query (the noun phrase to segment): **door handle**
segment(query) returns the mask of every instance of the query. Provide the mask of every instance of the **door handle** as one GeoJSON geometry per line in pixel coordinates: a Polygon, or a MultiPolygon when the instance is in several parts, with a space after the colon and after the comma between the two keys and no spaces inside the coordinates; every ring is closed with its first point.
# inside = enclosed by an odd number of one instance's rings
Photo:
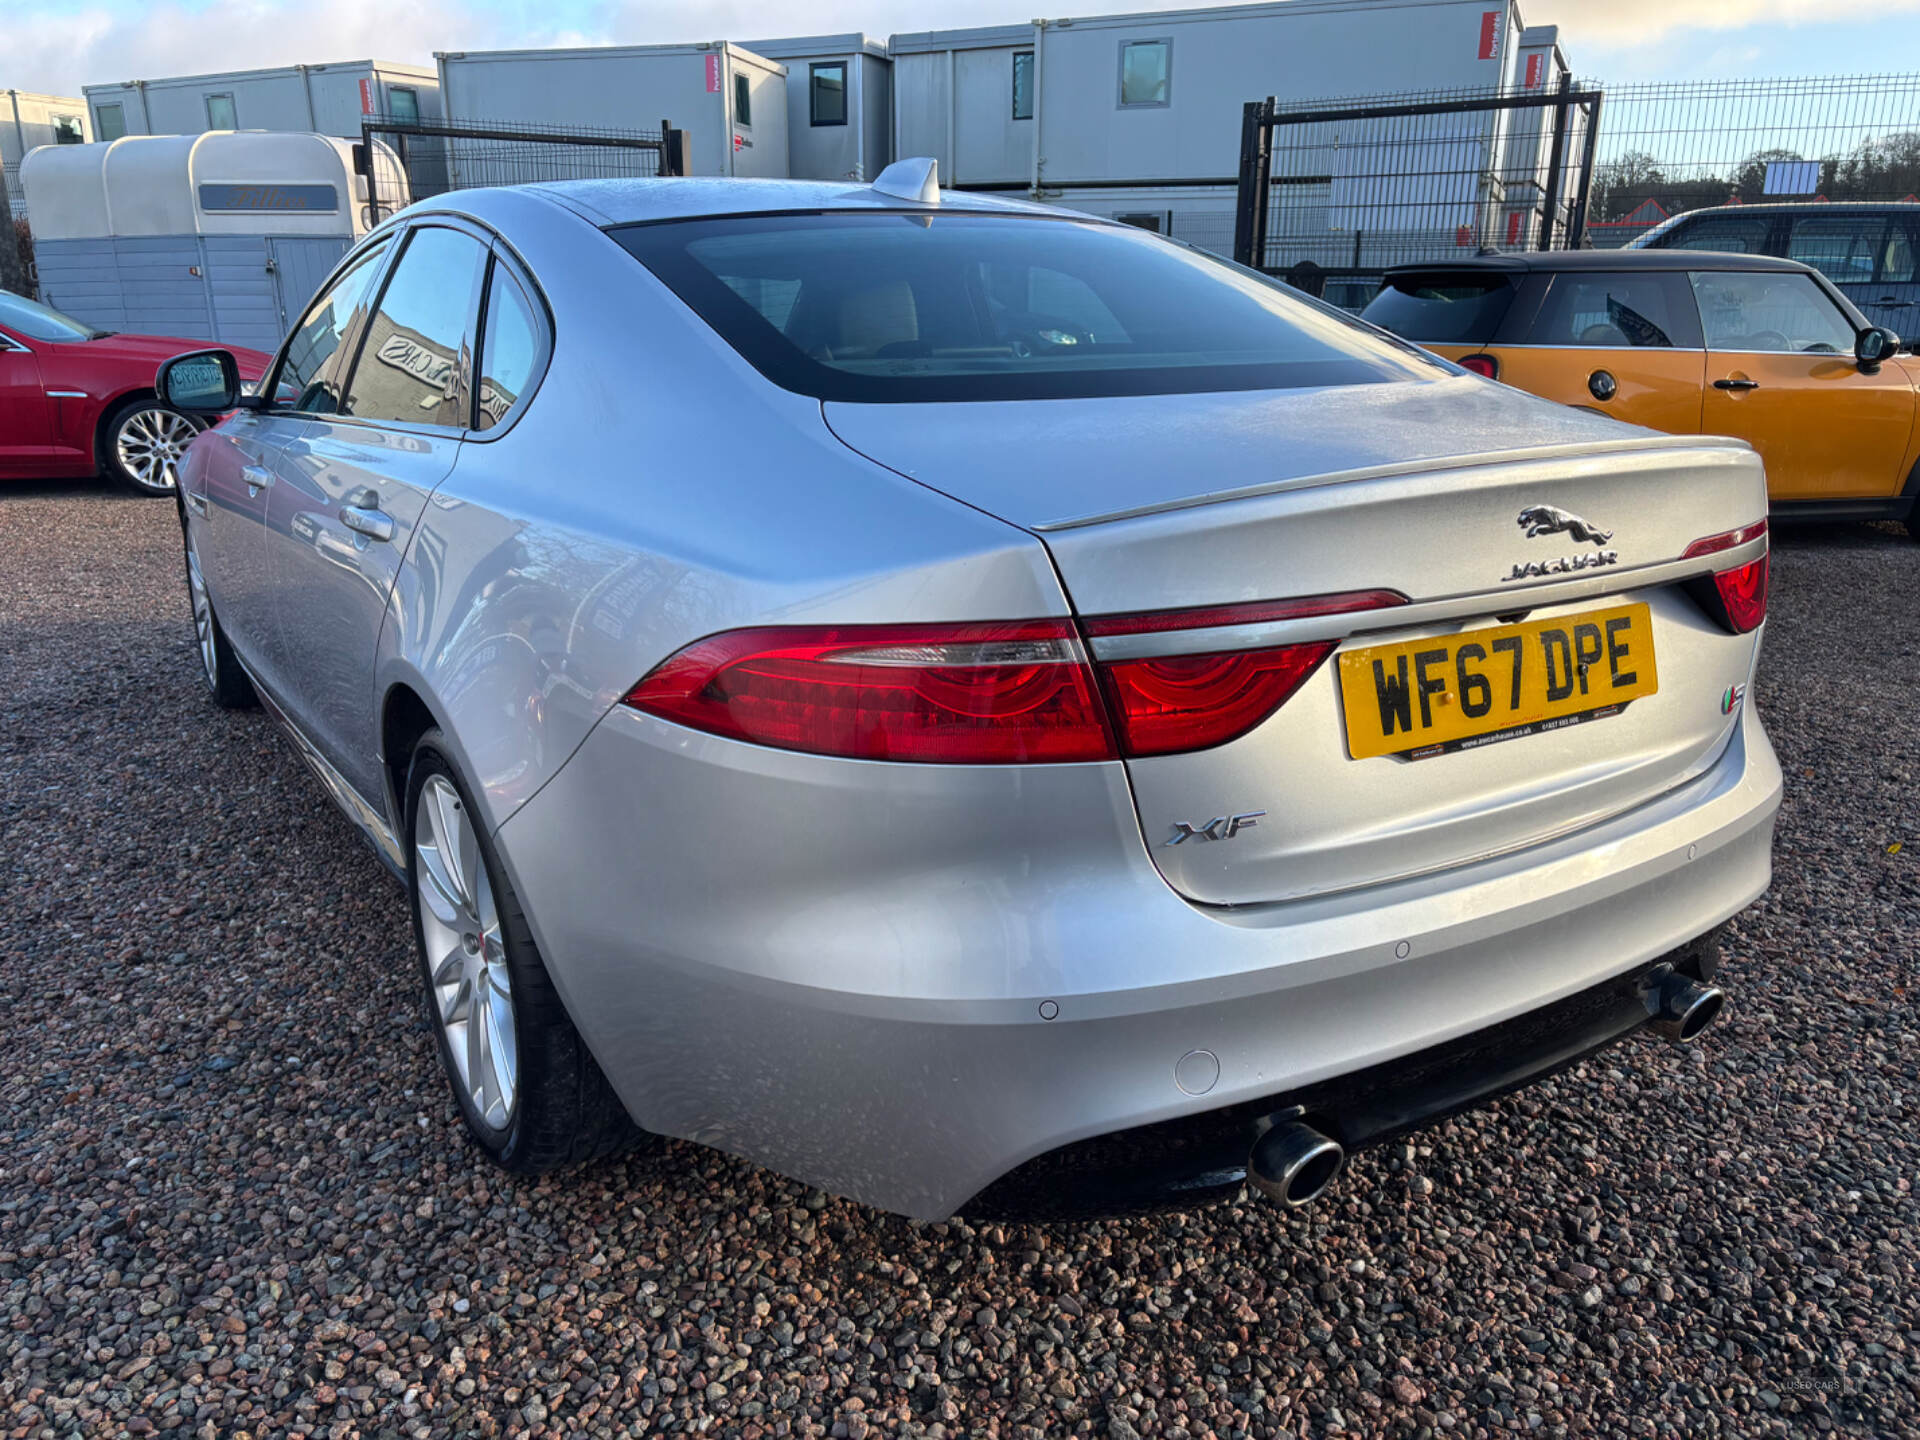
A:
{"type": "Polygon", "coordinates": [[[348,529],[377,541],[386,542],[391,540],[395,532],[395,523],[392,517],[385,512],[370,505],[349,504],[341,507],[337,517],[348,529]]]}
{"type": "Polygon", "coordinates": [[[1748,378],[1723,378],[1713,381],[1714,388],[1726,391],[1745,391],[1759,388],[1759,382],[1748,378]]]}
{"type": "Polygon", "coordinates": [[[250,498],[257,495],[263,489],[272,485],[274,480],[274,472],[268,467],[249,464],[242,467],[242,477],[248,487],[250,498]]]}

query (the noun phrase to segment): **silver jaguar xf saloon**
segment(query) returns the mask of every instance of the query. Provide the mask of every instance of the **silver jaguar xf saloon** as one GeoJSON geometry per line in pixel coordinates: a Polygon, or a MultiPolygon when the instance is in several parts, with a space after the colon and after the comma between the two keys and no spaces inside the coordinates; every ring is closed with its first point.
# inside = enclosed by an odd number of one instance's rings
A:
{"type": "Polygon", "coordinates": [[[1093,217],[936,187],[929,162],[902,162],[873,185],[625,179],[466,192],[418,204],[367,236],[328,279],[252,394],[219,350],[169,360],[159,380],[172,404],[228,418],[196,440],[179,473],[186,570],[205,681],[220,705],[263,704],[410,895],[424,998],[474,1141],[507,1168],[536,1172],[665,1135],[718,1146],[844,1195],[917,1216],[1098,1212],[1197,1200],[1249,1183],[1283,1205],[1312,1200],[1355,1150],[1554,1071],[1633,1032],[1689,1041],[1715,1016],[1718,929],[1765,890],[1781,779],[1750,692],[1768,592],[1767,498],[1759,459],[1740,442],[1639,431],[1491,383],[1212,255],[1093,217]]]}

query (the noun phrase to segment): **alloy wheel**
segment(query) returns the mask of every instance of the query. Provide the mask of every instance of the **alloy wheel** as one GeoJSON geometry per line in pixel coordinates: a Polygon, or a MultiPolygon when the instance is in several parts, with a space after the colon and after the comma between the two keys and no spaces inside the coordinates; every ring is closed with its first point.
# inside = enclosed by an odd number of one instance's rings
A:
{"type": "Polygon", "coordinates": [[[497,909],[473,825],[454,786],[441,774],[427,778],[418,796],[413,833],[418,906],[435,1016],[444,1033],[457,1081],[476,1112],[490,1128],[506,1128],[516,1099],[519,1065],[510,978],[497,909]]]}
{"type": "Polygon", "coordinates": [[[206,680],[213,689],[219,690],[218,658],[212,608],[197,556],[189,542],[186,556],[192,611],[197,644],[206,680]]]}
{"type": "Polygon", "coordinates": [[[155,406],[133,411],[120,425],[114,439],[116,457],[123,471],[139,486],[157,493],[172,492],[176,486],[178,461],[198,432],[190,420],[175,412],[155,406]]]}

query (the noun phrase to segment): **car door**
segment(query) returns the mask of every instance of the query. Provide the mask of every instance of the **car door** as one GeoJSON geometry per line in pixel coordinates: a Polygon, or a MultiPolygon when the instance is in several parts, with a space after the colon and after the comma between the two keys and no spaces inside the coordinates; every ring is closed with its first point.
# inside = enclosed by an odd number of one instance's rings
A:
{"type": "Polygon", "coordinates": [[[34,476],[45,472],[51,456],[49,402],[45,395],[35,354],[25,343],[0,330],[0,476],[34,476]]]}
{"type": "Polygon", "coordinates": [[[412,226],[353,345],[356,356],[335,412],[312,416],[297,463],[286,468],[272,507],[277,645],[286,677],[288,711],[323,757],[364,797],[382,795],[373,696],[376,649],[390,594],[416,524],[429,497],[453,467],[470,420],[473,331],[487,246],[480,234],[439,218],[412,226]]]}
{"type": "Polygon", "coordinates": [[[384,237],[354,255],[320,291],[286,341],[264,384],[275,404],[264,410],[238,412],[216,431],[199,486],[184,498],[195,514],[195,551],[222,627],[253,674],[276,699],[288,690],[285,658],[276,644],[270,516],[276,490],[310,464],[305,446],[313,415],[335,409],[349,352],[347,342],[364,320],[366,303],[389,250],[384,237]]]}
{"type": "Polygon", "coordinates": [[[1676,434],[1698,433],[1701,421],[1701,391],[1705,365],[1694,306],[1682,272],[1624,269],[1610,272],[1560,271],[1547,276],[1548,286],[1520,342],[1487,347],[1499,362],[1499,380],[1539,395],[1631,423],[1676,434]]]}
{"type": "Polygon", "coordinates": [[[1865,372],[1854,362],[1855,325],[1839,303],[1804,271],[1695,271],[1691,275],[1707,346],[1707,375],[1702,430],[1747,439],[1765,460],[1770,496],[1777,502],[1822,502],[1892,496],[1905,482],[1903,464],[1915,417],[1915,391],[1902,365],[1893,362],[1865,372]]]}

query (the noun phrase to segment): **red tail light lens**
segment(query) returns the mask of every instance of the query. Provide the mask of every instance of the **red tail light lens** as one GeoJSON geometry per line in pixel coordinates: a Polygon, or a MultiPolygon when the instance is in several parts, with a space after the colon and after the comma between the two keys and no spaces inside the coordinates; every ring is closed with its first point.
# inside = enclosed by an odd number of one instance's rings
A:
{"type": "Polygon", "coordinates": [[[1488,379],[1497,379],[1499,371],[1498,358],[1488,354],[1480,353],[1463,357],[1458,363],[1464,368],[1488,379]]]}
{"type": "Polygon", "coordinates": [[[1729,627],[1736,633],[1749,633],[1764,622],[1767,613],[1769,574],[1769,557],[1764,554],[1755,560],[1737,568],[1716,573],[1713,578],[1729,627]]]}
{"type": "Polygon", "coordinates": [[[1080,642],[1069,621],[969,625],[767,629],[725,633],[696,643],[663,662],[626,696],[626,703],[651,714],[715,734],[774,747],[863,759],[939,763],[1067,762],[1112,759],[1115,750],[1080,642]]]}
{"type": "MultiPolygon", "coordinates": [[[[1764,552],[1755,559],[1738,567],[1713,573],[1711,592],[1705,588],[1704,581],[1689,582],[1689,588],[1710,612],[1736,634],[1749,633],[1763,623],[1767,613],[1769,578],[1769,555],[1764,552]]],[[[1746,526],[1695,541],[1684,551],[1683,558],[1719,553],[1768,536],[1768,521],[1763,519],[1746,526]]]]}
{"type": "Polygon", "coordinates": [[[1102,663],[1101,672],[1124,754],[1144,756],[1208,748],[1238,737],[1265,719],[1289,699],[1330,654],[1339,642],[1326,640],[1268,649],[1201,655],[1184,655],[1102,663]]]}
{"type": "MultiPolygon", "coordinates": [[[[1251,730],[1294,694],[1340,642],[1323,640],[1217,653],[1090,661],[1072,621],[1046,620],[987,624],[763,629],[728,632],[697,642],[662,662],[623,698],[636,709],[712,734],[779,748],[862,759],[936,763],[1076,762],[1171,753],[1220,745],[1251,730]]],[[[1085,622],[1089,635],[1137,635],[1354,612],[1407,603],[1399,592],[1380,590],[1166,612],[1098,617],[1085,622]]]]}

